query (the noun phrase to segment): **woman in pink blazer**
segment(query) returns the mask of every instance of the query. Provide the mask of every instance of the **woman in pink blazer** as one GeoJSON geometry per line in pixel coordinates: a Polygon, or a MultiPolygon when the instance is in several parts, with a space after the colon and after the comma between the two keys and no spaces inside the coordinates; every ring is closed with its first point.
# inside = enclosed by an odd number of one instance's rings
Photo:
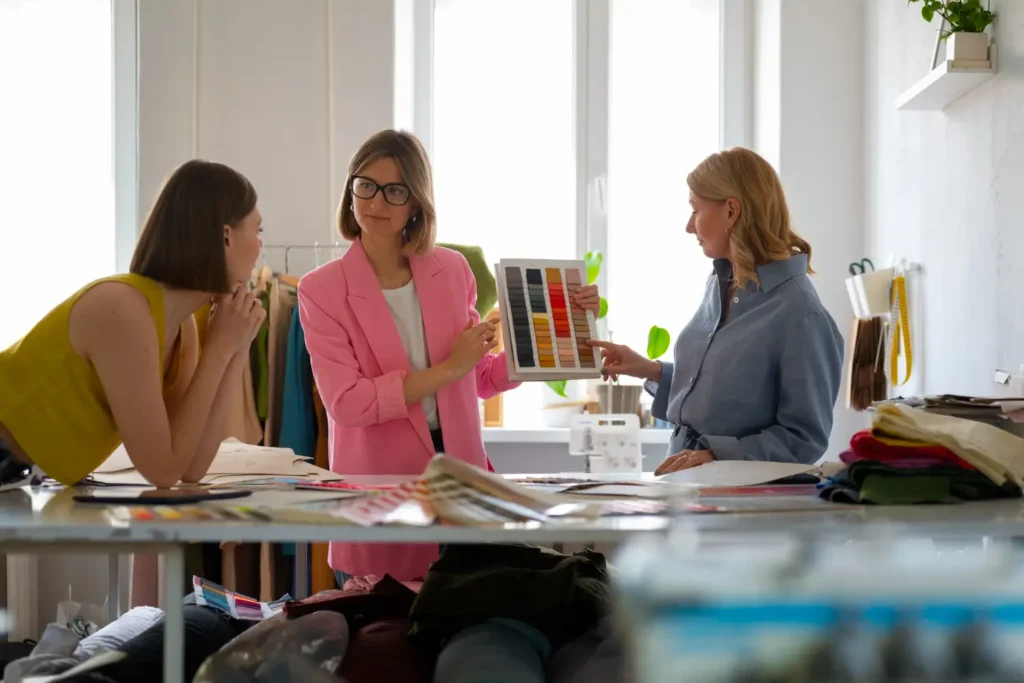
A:
{"type": "MultiPolygon", "coordinates": [[[[354,243],[341,258],[312,271],[300,280],[298,291],[300,317],[315,379],[328,415],[331,470],[338,474],[420,474],[436,451],[482,467],[490,467],[481,439],[478,398],[488,398],[517,385],[509,380],[505,355],[490,353],[496,344],[494,324],[481,321],[476,310],[476,280],[462,254],[436,246],[431,168],[425,152],[414,135],[388,130],[371,137],[354,155],[338,212],[340,234],[354,243]]],[[[331,544],[330,563],[339,577],[388,573],[402,581],[422,576],[438,555],[438,545],[331,544]]],[[[597,311],[598,302],[596,286],[579,289],[576,304],[597,311]]]]}

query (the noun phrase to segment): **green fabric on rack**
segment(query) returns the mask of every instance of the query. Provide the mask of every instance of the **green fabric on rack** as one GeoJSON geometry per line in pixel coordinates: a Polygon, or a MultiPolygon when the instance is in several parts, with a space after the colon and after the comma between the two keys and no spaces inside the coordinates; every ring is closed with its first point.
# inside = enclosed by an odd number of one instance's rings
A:
{"type": "Polygon", "coordinates": [[[492,266],[488,264],[481,247],[444,243],[439,243],[438,246],[456,251],[465,257],[476,280],[477,292],[477,298],[476,309],[481,317],[485,317],[494,307],[497,302],[497,288],[492,266]]]}

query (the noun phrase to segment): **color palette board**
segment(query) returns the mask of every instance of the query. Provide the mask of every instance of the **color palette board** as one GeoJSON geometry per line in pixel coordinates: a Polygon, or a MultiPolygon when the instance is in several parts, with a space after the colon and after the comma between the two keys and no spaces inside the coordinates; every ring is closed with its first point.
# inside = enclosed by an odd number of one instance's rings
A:
{"type": "Polygon", "coordinates": [[[506,347],[510,378],[516,381],[599,378],[599,356],[585,341],[597,338],[595,314],[570,303],[570,296],[586,282],[586,266],[582,260],[517,260],[500,260],[496,267],[496,277],[501,304],[501,321],[506,347]]]}

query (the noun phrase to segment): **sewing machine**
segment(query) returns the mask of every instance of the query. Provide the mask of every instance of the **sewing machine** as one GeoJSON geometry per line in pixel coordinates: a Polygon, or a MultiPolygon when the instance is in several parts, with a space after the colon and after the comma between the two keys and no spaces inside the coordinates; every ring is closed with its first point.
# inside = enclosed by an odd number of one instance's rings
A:
{"type": "Polygon", "coordinates": [[[580,455],[585,457],[584,472],[592,474],[641,475],[643,470],[642,465],[642,450],[639,418],[634,414],[582,414],[571,417],[569,450],[571,455],[580,455]]]}

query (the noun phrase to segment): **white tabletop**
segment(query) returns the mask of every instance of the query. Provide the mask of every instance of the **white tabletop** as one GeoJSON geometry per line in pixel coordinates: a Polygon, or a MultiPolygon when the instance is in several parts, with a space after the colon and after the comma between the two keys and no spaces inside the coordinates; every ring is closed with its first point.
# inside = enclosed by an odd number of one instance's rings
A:
{"type": "MultiPolygon", "coordinates": [[[[112,520],[102,505],[76,503],[71,498],[81,491],[67,489],[23,490],[0,493],[0,542],[44,543],[55,542],[156,543],[208,542],[228,540],[244,542],[320,542],[324,541],[458,543],[497,542],[566,543],[613,542],[638,533],[664,530],[671,526],[714,535],[732,534],[793,533],[803,536],[886,534],[944,536],[1024,536],[1024,501],[1009,500],[939,506],[842,506],[818,500],[814,496],[700,499],[700,503],[717,504],[735,513],[685,513],[672,518],[639,515],[602,518],[583,522],[546,525],[531,523],[479,528],[434,525],[430,527],[387,526],[362,527],[343,523],[326,525],[277,522],[217,521],[166,521],[129,524],[112,520]]],[[[303,491],[255,491],[249,498],[224,502],[256,507],[267,504],[268,495],[276,502],[310,502],[330,497],[331,493],[303,491]]],[[[347,477],[353,483],[394,483],[408,477],[347,477]]]]}

